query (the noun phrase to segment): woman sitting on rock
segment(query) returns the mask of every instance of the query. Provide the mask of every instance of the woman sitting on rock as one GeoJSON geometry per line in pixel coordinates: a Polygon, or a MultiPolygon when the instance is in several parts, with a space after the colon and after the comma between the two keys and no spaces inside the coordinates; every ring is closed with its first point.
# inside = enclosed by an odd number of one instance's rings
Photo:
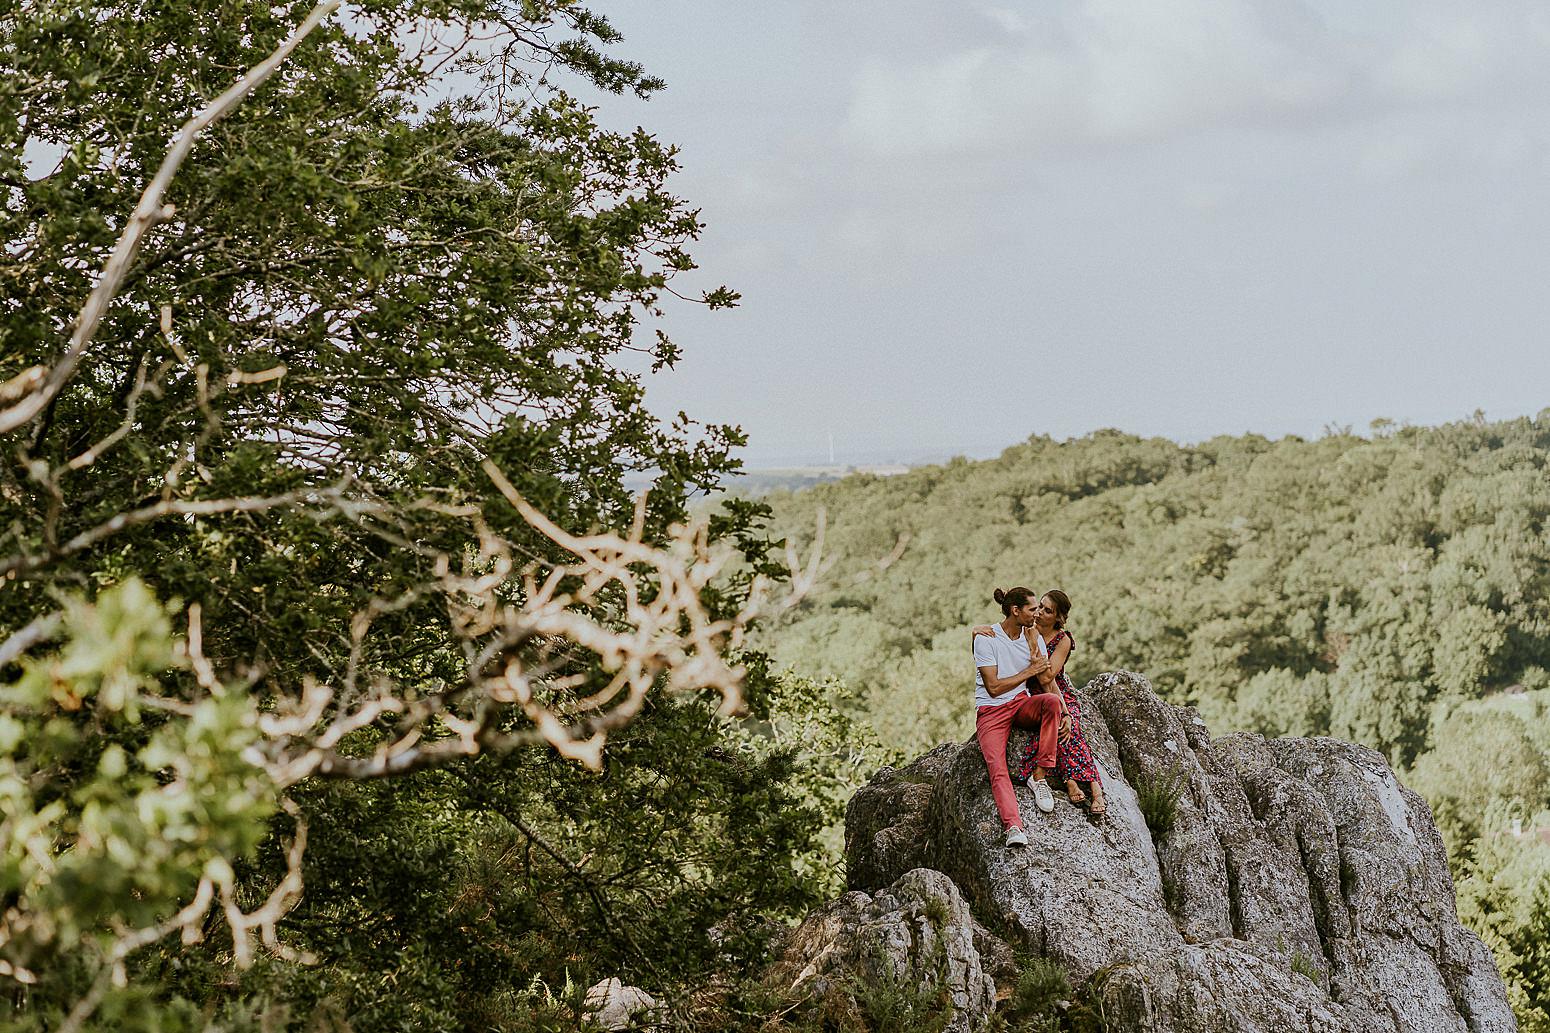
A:
{"type": "Polygon", "coordinates": [[[976,668],[976,738],[988,767],[992,796],[1006,831],[1007,846],[1026,846],[1029,842],[1022,828],[1018,805],[1007,766],[1006,747],[1012,726],[1036,728],[1044,748],[1033,754],[1034,791],[1036,806],[1045,814],[1053,810],[1053,797],[1043,780],[1056,763],[1056,741],[1062,730],[1063,705],[1059,696],[1042,690],[1039,679],[1048,677],[1049,663],[1034,625],[1036,605],[1033,593],[1025,587],[993,592],[1006,618],[1001,624],[986,626],[986,635],[971,637],[973,658],[976,668]],[[1040,687],[1040,692],[1030,693],[1030,686],[1040,687]]]}
{"type": "MultiPolygon", "coordinates": [[[[1100,817],[1107,811],[1100,774],[1095,760],[1082,732],[1080,706],[1065,668],[1074,646],[1074,639],[1064,626],[1071,609],[1069,597],[1061,590],[1051,590],[1042,597],[1033,611],[1034,627],[1048,652],[1050,670],[1039,681],[1058,689],[1071,723],[1069,734],[1061,737],[1058,753],[1057,776],[1065,783],[1070,801],[1075,805],[1089,804],[1089,814],[1100,817]]],[[[1023,757],[1017,780],[1026,782],[1032,776],[1040,780],[1039,741],[1030,740],[1023,757]]],[[[977,626],[974,631],[975,636],[994,636],[994,626],[977,626]]]]}

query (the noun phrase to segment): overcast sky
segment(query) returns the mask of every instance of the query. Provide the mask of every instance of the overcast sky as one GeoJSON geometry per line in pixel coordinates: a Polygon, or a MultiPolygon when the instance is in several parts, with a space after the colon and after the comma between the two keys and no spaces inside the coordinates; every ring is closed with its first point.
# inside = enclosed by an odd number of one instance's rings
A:
{"type": "Polygon", "coordinates": [[[732,313],[674,309],[667,324],[686,352],[678,369],[650,384],[653,409],[740,424],[751,433],[750,465],[824,461],[832,431],[840,462],[994,451],[1036,432],[1070,437],[1104,426],[1195,441],[1218,433],[1315,434],[1331,422],[1363,429],[1376,417],[1433,424],[1482,410],[1495,419],[1550,407],[1550,8],[1517,0],[1351,2],[1347,0],[959,0],[762,0],[601,2],[626,39],[618,52],[642,60],[670,86],[651,100],[607,99],[604,116],[612,125],[641,125],[683,148],[679,192],[704,209],[700,288],[726,281],[745,297],[732,313]]]}

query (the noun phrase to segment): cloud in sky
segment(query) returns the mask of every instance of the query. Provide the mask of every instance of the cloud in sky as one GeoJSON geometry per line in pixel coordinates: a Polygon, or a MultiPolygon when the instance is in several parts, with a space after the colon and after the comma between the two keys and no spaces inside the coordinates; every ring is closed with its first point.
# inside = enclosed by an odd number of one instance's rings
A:
{"type": "Polygon", "coordinates": [[[1013,5],[1004,1],[971,9],[981,32],[947,47],[870,55],[855,75],[844,124],[850,140],[876,155],[892,157],[965,151],[1046,151],[1072,146],[1121,143],[1225,124],[1279,126],[1344,118],[1423,100],[1464,97],[1489,83],[1545,82],[1545,52],[1550,43],[1550,10],[1516,1],[1473,5],[1407,4],[1363,24],[1338,8],[1297,0],[1060,0],[1013,5]]]}
{"type": "Polygon", "coordinates": [[[680,189],[702,206],[709,227],[698,251],[710,287],[727,280],[745,296],[735,312],[672,316],[686,361],[647,393],[657,411],[739,422],[752,433],[754,465],[801,452],[817,460],[832,429],[841,455],[863,443],[897,457],[1013,441],[1034,430],[1067,435],[1105,426],[1198,439],[1222,432],[1313,433],[1330,421],[1363,426],[1376,415],[1417,421],[1536,412],[1548,402],[1550,301],[1541,284],[1550,213],[1550,16],[1540,0],[1027,0],[773,0],[755,5],[662,0],[648,7],[612,0],[632,54],[673,84],[650,104],[606,102],[626,127],[642,123],[685,147],[680,189]],[[1036,398],[1043,375],[1059,368],[1059,390],[1036,398]],[[1021,391],[1033,404],[1008,408],[1006,398],[1021,391]]]}

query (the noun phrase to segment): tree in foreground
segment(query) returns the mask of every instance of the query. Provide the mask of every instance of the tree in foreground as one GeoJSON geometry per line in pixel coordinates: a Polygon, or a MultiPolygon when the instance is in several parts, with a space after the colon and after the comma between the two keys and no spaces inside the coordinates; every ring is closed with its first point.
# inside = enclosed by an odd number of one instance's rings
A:
{"type": "MultiPolygon", "coordinates": [[[[817,851],[847,761],[815,762],[850,735],[842,718],[811,719],[827,696],[739,651],[777,565],[753,505],[736,503],[695,524],[687,501],[734,467],[735,429],[656,422],[628,365],[671,366],[675,345],[649,325],[700,228],[697,214],[665,188],[675,155],[645,132],[609,133],[556,84],[566,76],[645,97],[662,84],[605,52],[618,38],[605,20],[567,0],[384,1],[359,5],[33,4],[0,15],[0,177],[6,262],[0,281],[0,662],[0,1014],[18,1028],[268,1028],[333,1022],[356,1029],[502,1027],[530,1012],[534,988],[619,974],[668,988],[755,960],[766,923],[809,904],[830,880],[817,851]],[[625,487],[629,475],[654,479],[644,501],[625,487]]],[[[736,299],[720,288],[694,299],[716,308],[736,299]]]]}

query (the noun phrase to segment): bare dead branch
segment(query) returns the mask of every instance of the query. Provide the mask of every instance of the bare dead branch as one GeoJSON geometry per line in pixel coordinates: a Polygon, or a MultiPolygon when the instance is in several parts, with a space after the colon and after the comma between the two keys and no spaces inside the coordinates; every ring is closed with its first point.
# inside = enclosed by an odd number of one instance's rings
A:
{"type": "Polygon", "coordinates": [[[42,366],[33,366],[0,385],[0,403],[9,403],[25,396],[42,384],[49,370],[42,366]]]}
{"type": "Polygon", "coordinates": [[[791,608],[810,591],[826,568],[821,557],[824,524],[820,521],[811,557],[788,554],[790,584],[782,599],[769,600],[767,579],[757,579],[741,612],[718,619],[704,607],[705,589],[724,572],[735,552],[728,546],[710,543],[704,523],[675,527],[665,544],[644,541],[645,511],[642,499],[627,536],[606,532],[576,535],[561,529],[522,497],[492,462],[484,467],[499,492],[533,528],[578,560],[515,571],[509,544],[495,537],[470,506],[456,511],[473,519],[478,543],[456,572],[448,555],[436,560],[438,583],[424,587],[446,599],[449,622],[467,657],[467,683],[422,695],[388,683],[357,699],[363,641],[376,617],[399,607],[402,600],[378,600],[356,615],[351,627],[351,656],[342,688],[308,681],[301,697],[260,718],[266,744],[256,750],[272,777],[283,787],[306,777],[362,779],[388,777],[475,755],[541,745],[598,770],[608,736],[637,717],[652,692],[715,693],[723,716],[741,714],[743,670],[726,659],[741,644],[753,620],[791,608]],[[393,716],[398,726],[369,757],[337,751],[343,737],[393,716]],[[601,688],[580,696],[579,668],[598,667],[609,676],[601,688]],[[525,726],[511,729],[508,718],[519,713],[525,726]]]}

